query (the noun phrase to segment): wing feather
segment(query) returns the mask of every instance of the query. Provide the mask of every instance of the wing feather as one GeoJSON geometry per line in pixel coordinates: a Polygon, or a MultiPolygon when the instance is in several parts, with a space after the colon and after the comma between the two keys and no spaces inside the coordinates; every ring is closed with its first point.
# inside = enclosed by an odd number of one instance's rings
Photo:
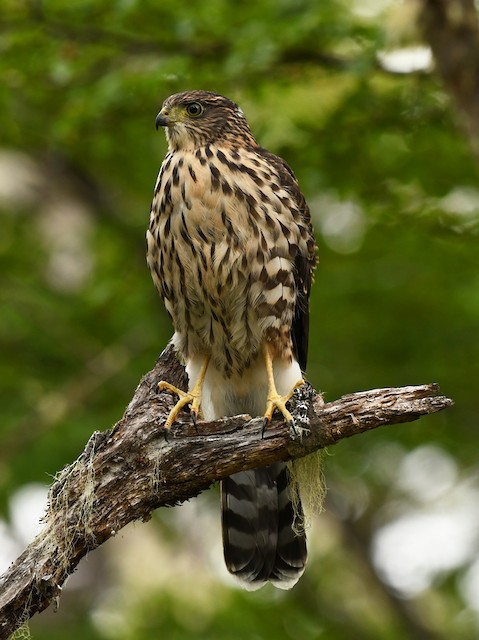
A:
{"type": "Polygon", "coordinates": [[[314,269],[317,262],[317,249],[312,226],[310,210],[302,193],[295,175],[289,166],[283,159],[260,147],[256,151],[265,158],[275,169],[280,179],[280,185],[288,191],[296,205],[295,215],[295,222],[307,232],[307,248],[306,252],[299,251],[296,256],[294,266],[294,274],[296,290],[296,299],[291,334],[294,355],[303,371],[305,371],[307,363],[309,332],[309,301],[314,269]]]}

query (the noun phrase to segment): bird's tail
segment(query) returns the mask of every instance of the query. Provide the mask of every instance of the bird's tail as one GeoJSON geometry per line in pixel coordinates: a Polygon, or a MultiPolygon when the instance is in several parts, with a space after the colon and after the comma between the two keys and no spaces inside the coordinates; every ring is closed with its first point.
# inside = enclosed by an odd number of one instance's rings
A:
{"type": "Polygon", "coordinates": [[[304,572],[307,557],[306,538],[301,526],[302,512],[300,503],[293,508],[289,491],[288,472],[284,463],[276,463],[270,466],[238,473],[222,481],[222,522],[224,553],[227,568],[241,583],[247,590],[257,590],[269,581],[275,586],[282,589],[290,589],[298,580],[304,572]]]}

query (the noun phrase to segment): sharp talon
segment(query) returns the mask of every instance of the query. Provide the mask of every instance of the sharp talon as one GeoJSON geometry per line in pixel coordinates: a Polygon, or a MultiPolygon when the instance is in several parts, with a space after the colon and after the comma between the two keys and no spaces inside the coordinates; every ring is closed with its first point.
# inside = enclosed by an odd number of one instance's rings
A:
{"type": "Polygon", "coordinates": [[[299,436],[300,434],[300,433],[296,427],[295,423],[294,418],[287,422],[287,424],[288,428],[293,431],[296,436],[299,436]]]}
{"type": "Polygon", "coordinates": [[[205,357],[197,380],[193,388],[188,393],[165,381],[159,381],[158,388],[160,391],[167,390],[178,396],[178,400],[173,408],[172,408],[164,425],[165,429],[169,429],[175,421],[179,413],[186,405],[190,405],[190,412],[193,422],[196,428],[197,417],[201,404],[201,397],[202,389],[208,365],[209,358],[205,357]]]}
{"type": "Polygon", "coordinates": [[[198,413],[196,410],[192,409],[190,412],[191,419],[193,423],[196,433],[198,433],[198,428],[197,424],[198,418],[198,413]]]}
{"type": "Polygon", "coordinates": [[[164,428],[163,431],[163,435],[166,443],[169,443],[168,436],[167,437],[168,431],[168,429],[164,428]]]}
{"type": "Polygon", "coordinates": [[[261,434],[261,439],[264,439],[264,435],[266,428],[268,425],[270,421],[270,420],[266,415],[263,419],[262,429],[261,434]]]}
{"type": "MultiPolygon", "coordinates": [[[[263,348],[263,350],[268,381],[268,392],[266,410],[264,415],[265,419],[270,420],[275,410],[278,410],[282,415],[289,428],[296,432],[292,415],[286,406],[287,402],[291,399],[295,390],[305,384],[303,379],[298,380],[287,395],[280,395],[277,390],[274,379],[273,366],[273,361],[268,344],[266,343],[263,348]]],[[[264,432],[265,425],[262,430],[264,432]]]]}

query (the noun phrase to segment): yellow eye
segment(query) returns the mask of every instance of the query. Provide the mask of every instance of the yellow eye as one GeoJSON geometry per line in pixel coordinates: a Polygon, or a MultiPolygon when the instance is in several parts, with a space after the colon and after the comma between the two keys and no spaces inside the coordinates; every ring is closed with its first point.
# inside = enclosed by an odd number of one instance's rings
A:
{"type": "Polygon", "coordinates": [[[187,114],[193,117],[197,117],[199,116],[203,113],[204,109],[203,105],[201,103],[197,102],[191,102],[193,103],[189,103],[186,107],[186,110],[187,114]]]}

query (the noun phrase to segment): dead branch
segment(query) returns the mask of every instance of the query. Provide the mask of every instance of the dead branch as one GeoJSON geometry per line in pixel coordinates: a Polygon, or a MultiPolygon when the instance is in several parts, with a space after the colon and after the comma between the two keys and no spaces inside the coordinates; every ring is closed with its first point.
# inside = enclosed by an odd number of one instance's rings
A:
{"type": "Polygon", "coordinates": [[[141,381],[122,419],[110,430],[93,434],[79,458],[59,473],[50,490],[49,504],[42,531],[0,579],[0,639],[6,638],[36,613],[43,610],[58,599],[63,584],[82,558],[133,520],[147,520],[158,507],[175,505],[195,496],[215,482],[240,470],[267,465],[279,460],[289,460],[301,457],[351,436],[380,426],[416,420],[421,416],[440,411],[452,405],[452,399],[436,395],[438,388],[435,384],[379,389],[349,394],[336,401],[324,404],[321,396],[308,385],[296,391],[294,415],[298,428],[292,435],[286,425],[275,418],[262,439],[262,419],[239,416],[199,424],[197,430],[190,422],[187,415],[166,434],[163,425],[173,401],[169,394],[156,392],[158,380],[165,379],[184,389],[187,380],[184,371],[169,346],[152,369],[141,381]]]}

